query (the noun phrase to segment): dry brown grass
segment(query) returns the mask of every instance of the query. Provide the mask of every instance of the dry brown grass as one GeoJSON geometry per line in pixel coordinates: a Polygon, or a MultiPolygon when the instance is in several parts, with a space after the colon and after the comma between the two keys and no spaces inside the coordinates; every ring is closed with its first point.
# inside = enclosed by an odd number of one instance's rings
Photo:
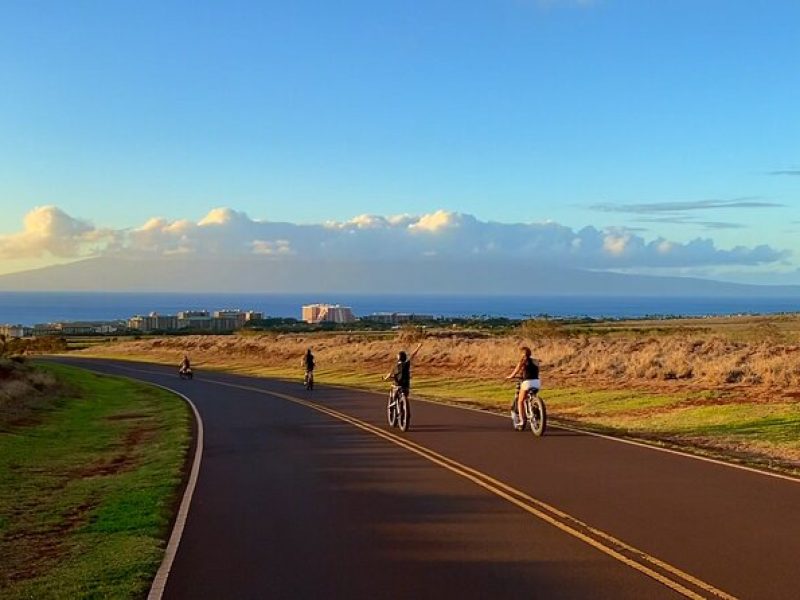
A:
{"type": "MultiPolygon", "coordinates": [[[[762,396],[768,391],[790,391],[800,386],[800,344],[770,339],[739,341],[724,335],[696,333],[649,336],[629,335],[580,335],[531,338],[518,335],[503,337],[471,337],[441,333],[429,336],[415,362],[415,372],[420,375],[474,378],[494,378],[504,376],[514,365],[520,344],[530,345],[541,364],[543,377],[549,387],[558,385],[583,386],[595,389],[615,388],[697,390],[737,389],[744,393],[762,396]]],[[[156,360],[178,362],[183,353],[188,353],[195,361],[212,366],[230,363],[266,367],[298,367],[305,348],[312,347],[320,366],[337,370],[380,373],[389,368],[398,350],[410,347],[418,334],[404,330],[394,338],[378,338],[356,334],[326,335],[194,336],[142,340],[94,347],[89,352],[94,355],[125,355],[148,356],[156,360]]]]}
{"type": "MultiPolygon", "coordinates": [[[[550,331],[535,325],[503,337],[460,330],[426,332],[423,348],[414,361],[415,395],[502,411],[507,407],[510,390],[501,380],[514,368],[520,344],[530,345],[539,361],[550,414],[560,422],[674,447],[800,475],[800,344],[784,331],[776,332],[771,327],[743,327],[737,321],[735,334],[713,327],[664,330],[566,331],[560,327],[550,331]]],[[[311,346],[319,364],[319,382],[381,390],[380,376],[388,371],[398,350],[413,348],[421,333],[408,327],[394,334],[330,334],[167,337],[96,346],[80,352],[88,355],[176,364],[186,352],[199,369],[214,368],[258,376],[301,377],[301,355],[311,346]]]]}

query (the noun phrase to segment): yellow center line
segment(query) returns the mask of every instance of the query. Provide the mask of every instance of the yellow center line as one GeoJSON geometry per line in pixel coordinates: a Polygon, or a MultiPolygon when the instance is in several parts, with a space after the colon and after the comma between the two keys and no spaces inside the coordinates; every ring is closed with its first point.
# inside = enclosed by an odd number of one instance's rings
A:
{"type": "Polygon", "coordinates": [[[689,588],[685,584],[691,585],[714,597],[726,600],[737,600],[733,596],[647,553],[621,541],[610,535],[548,504],[493,478],[482,472],[467,466],[417,443],[335,410],[294,396],[250,386],[206,379],[204,382],[240,389],[270,396],[304,406],[350,424],[362,430],[377,436],[420,456],[474,483],[501,498],[630,567],[646,575],[686,597],[698,600],[706,597],[689,588]],[[643,563],[648,563],[683,581],[679,582],[643,563]],[[586,532],[590,533],[600,540],[590,536],[586,532]]]}
{"type": "MultiPolygon", "coordinates": [[[[307,407],[352,425],[410,451],[468,480],[529,513],[668,587],[688,598],[701,599],[706,597],[642,563],[649,563],[714,597],[726,600],[737,600],[733,596],[709,584],[570,515],[509,485],[495,479],[487,474],[462,464],[431,449],[366,422],[322,405],[294,396],[251,386],[218,381],[204,378],[203,382],[240,389],[274,397],[307,407]],[[608,545],[590,536],[585,531],[605,541],[608,545]]],[[[164,375],[160,372],[117,366],[123,370],[159,375],[164,375]]]]}

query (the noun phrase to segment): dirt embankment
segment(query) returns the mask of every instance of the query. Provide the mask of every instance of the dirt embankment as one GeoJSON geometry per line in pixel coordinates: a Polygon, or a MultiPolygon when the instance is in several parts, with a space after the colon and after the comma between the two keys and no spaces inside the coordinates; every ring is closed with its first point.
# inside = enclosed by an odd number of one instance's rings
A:
{"type": "MultiPolygon", "coordinates": [[[[668,335],[664,336],[595,336],[547,337],[536,339],[515,336],[501,337],[474,337],[441,334],[427,339],[415,362],[415,372],[420,375],[483,379],[503,377],[513,368],[521,344],[529,345],[540,362],[548,386],[578,386],[594,388],[631,388],[653,390],[736,390],[763,398],[776,391],[783,397],[800,388],[800,345],[767,341],[747,342],[735,341],[719,336],[668,335]]],[[[177,364],[185,352],[199,365],[300,368],[300,360],[307,347],[311,347],[321,368],[348,371],[381,373],[389,369],[397,350],[412,348],[414,339],[378,339],[360,335],[313,335],[209,336],[189,336],[142,340],[94,347],[86,351],[94,355],[145,357],[177,364]]]]}

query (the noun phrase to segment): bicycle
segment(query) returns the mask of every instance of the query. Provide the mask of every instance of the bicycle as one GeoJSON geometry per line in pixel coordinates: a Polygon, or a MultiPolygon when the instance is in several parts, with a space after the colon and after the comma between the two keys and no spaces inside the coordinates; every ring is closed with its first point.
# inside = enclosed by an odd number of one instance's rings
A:
{"type": "Polygon", "coordinates": [[[387,407],[387,413],[388,423],[390,427],[397,427],[403,432],[407,431],[410,425],[411,413],[409,401],[406,394],[400,386],[392,385],[389,393],[387,407]]]}
{"type": "Polygon", "coordinates": [[[547,417],[546,412],[546,406],[543,399],[538,394],[538,389],[532,388],[528,389],[524,398],[523,403],[525,413],[521,428],[518,428],[519,420],[519,415],[517,414],[518,400],[518,396],[520,384],[517,383],[514,399],[511,408],[511,413],[512,423],[515,429],[523,430],[529,425],[530,429],[534,436],[540,437],[545,434],[547,417]]]}
{"type": "Polygon", "coordinates": [[[304,384],[306,390],[313,390],[314,380],[313,375],[313,371],[306,371],[303,384],[304,384]]]}

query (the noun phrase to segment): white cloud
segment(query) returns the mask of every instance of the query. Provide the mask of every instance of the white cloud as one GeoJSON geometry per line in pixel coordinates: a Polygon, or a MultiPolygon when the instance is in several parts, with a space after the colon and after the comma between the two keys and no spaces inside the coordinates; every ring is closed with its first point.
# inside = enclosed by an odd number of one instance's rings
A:
{"type": "Polygon", "coordinates": [[[436,212],[424,215],[408,225],[410,230],[420,232],[428,232],[435,233],[445,229],[449,229],[459,227],[464,220],[464,215],[457,213],[438,210],[436,212]]]}
{"type": "Polygon", "coordinates": [[[672,251],[673,247],[673,243],[665,240],[661,240],[656,247],[658,252],[662,254],[667,254],[672,251]]]}
{"type": "Polygon", "coordinates": [[[216,208],[199,220],[151,218],[135,229],[111,231],[99,229],[52,206],[33,209],[27,216],[21,232],[0,238],[0,258],[11,259],[46,256],[75,258],[90,255],[161,256],[231,256],[258,255],[277,260],[286,257],[340,259],[354,261],[407,260],[469,260],[484,258],[529,262],[531,271],[540,265],[596,269],[689,269],[703,267],[733,267],[780,264],[790,254],[765,245],[753,247],[718,248],[710,238],[700,238],[684,243],[658,238],[650,240],[629,229],[587,227],[577,230],[555,223],[502,223],[481,221],[471,215],[440,210],[421,215],[361,215],[347,221],[313,225],[303,225],[256,220],[230,208],[216,208]]]}
{"type": "Polygon", "coordinates": [[[255,240],[252,244],[252,249],[253,253],[258,255],[283,256],[293,254],[289,240],[277,240],[273,241],[267,240],[255,240]]]}
{"type": "Polygon", "coordinates": [[[624,254],[630,237],[626,235],[609,234],[604,237],[603,246],[604,251],[614,256],[620,256],[624,254]]]}
{"type": "Polygon", "coordinates": [[[99,230],[88,222],[71,217],[56,206],[41,206],[33,209],[25,216],[22,231],[15,234],[0,236],[0,259],[20,259],[37,258],[49,256],[61,258],[74,258],[95,252],[100,248],[113,243],[115,235],[109,230],[99,230]]]}

